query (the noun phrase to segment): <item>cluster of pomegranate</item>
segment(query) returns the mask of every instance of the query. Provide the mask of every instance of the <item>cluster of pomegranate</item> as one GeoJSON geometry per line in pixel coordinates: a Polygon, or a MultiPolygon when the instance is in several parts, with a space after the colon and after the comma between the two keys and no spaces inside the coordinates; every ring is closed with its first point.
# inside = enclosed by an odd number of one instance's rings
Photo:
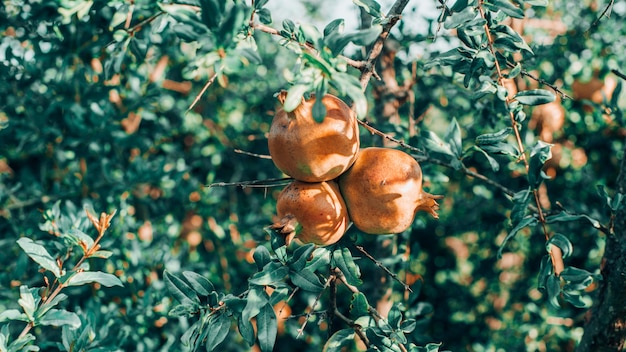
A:
{"type": "Polygon", "coordinates": [[[360,149],[359,131],[356,117],[350,107],[337,97],[328,94],[321,98],[327,114],[321,123],[313,119],[312,109],[317,97],[303,99],[299,106],[290,113],[281,108],[288,93],[284,91],[278,94],[280,105],[272,122],[268,137],[269,152],[276,167],[295,180],[284,188],[278,196],[276,208],[279,221],[273,225],[274,229],[285,235],[287,243],[296,238],[305,243],[328,245],[335,243],[343,236],[351,222],[362,232],[370,234],[390,234],[402,232],[410,227],[417,212],[423,210],[437,218],[438,205],[436,200],[443,197],[430,194],[422,190],[422,171],[416,160],[408,154],[396,149],[371,147],[360,149]]]}

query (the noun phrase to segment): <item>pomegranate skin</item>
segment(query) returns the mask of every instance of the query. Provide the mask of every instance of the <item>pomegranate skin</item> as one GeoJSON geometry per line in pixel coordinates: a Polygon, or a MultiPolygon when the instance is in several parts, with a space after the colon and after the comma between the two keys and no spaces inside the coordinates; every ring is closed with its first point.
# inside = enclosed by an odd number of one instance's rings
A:
{"type": "Polygon", "coordinates": [[[285,242],[289,243],[295,236],[303,243],[313,243],[319,245],[329,245],[338,242],[346,231],[350,222],[345,202],[341,196],[337,183],[333,181],[312,183],[293,181],[282,190],[277,198],[276,209],[280,221],[272,226],[287,237],[285,242]]]}
{"type": "MultiPolygon", "coordinates": [[[[326,109],[326,116],[322,122],[316,122],[312,116],[312,108],[316,98],[312,96],[310,100],[304,100],[294,111],[287,113],[280,105],[273,119],[268,136],[268,145],[270,154],[274,163],[278,169],[297,180],[308,182],[317,182],[328,181],[336,178],[348,169],[356,159],[360,144],[358,126],[354,113],[345,103],[335,96],[328,94],[321,99],[326,109]]],[[[282,91],[278,97],[279,101],[283,102],[286,97],[286,92],[282,91]]]]}
{"type": "Polygon", "coordinates": [[[416,213],[421,210],[430,213],[434,218],[438,218],[438,205],[436,200],[443,197],[430,194],[422,190],[422,171],[416,160],[408,154],[396,149],[369,147],[361,150],[356,161],[350,169],[339,177],[340,190],[348,208],[350,219],[359,230],[369,234],[391,234],[403,232],[410,227],[414,220],[416,213]]]}

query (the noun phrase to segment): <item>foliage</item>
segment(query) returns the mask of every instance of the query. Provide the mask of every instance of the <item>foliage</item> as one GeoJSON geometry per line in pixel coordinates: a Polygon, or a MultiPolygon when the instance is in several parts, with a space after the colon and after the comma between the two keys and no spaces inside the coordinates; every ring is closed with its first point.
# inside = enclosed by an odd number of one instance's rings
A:
{"type": "MultiPolygon", "coordinates": [[[[116,351],[205,350],[343,350],[419,351],[458,350],[573,350],[584,329],[584,312],[594,301],[606,236],[611,236],[624,196],[615,189],[624,140],[622,88],[626,8],[608,1],[579,2],[515,0],[436,2],[438,16],[422,15],[422,5],[397,1],[391,7],[374,0],[354,0],[354,11],[363,18],[359,29],[349,30],[345,19],[324,19],[323,26],[314,26],[309,14],[275,23],[275,1],[203,0],[147,2],[67,0],[25,3],[11,0],[0,11],[0,73],[4,79],[0,89],[0,247],[3,254],[0,281],[0,350],[116,351]],[[325,247],[286,242],[271,229],[275,195],[286,182],[268,158],[266,136],[276,104],[274,93],[287,89],[286,110],[295,108],[304,95],[334,93],[354,105],[362,127],[361,146],[382,145],[406,149],[422,164],[426,185],[436,194],[445,194],[438,222],[419,215],[410,231],[390,236],[367,236],[352,228],[338,244],[325,247]],[[387,118],[378,108],[390,105],[398,120],[387,118]],[[417,33],[412,23],[427,23],[426,31],[417,33]]],[[[326,116],[323,104],[312,108],[317,121],[326,116]]]]}

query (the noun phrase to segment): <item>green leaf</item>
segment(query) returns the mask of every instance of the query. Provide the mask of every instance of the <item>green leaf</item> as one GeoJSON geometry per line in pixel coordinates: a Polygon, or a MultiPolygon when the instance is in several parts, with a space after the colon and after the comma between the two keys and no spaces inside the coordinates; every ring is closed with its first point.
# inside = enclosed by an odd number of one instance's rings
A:
{"type": "Polygon", "coordinates": [[[258,315],[261,309],[266,305],[268,301],[268,297],[264,287],[252,287],[248,292],[246,299],[246,305],[241,315],[242,319],[248,321],[252,318],[258,315]]]}
{"type": "Polygon", "coordinates": [[[28,322],[29,320],[28,316],[25,314],[16,309],[8,309],[1,312],[0,313],[0,323],[9,320],[16,320],[28,322]]]}
{"type": "Polygon", "coordinates": [[[387,318],[389,324],[394,330],[400,328],[402,320],[402,313],[398,307],[396,306],[398,305],[393,305],[391,309],[390,309],[388,313],[387,318]]]}
{"type": "Polygon", "coordinates": [[[513,129],[511,127],[507,127],[497,132],[493,133],[484,134],[476,137],[475,142],[476,144],[481,146],[487,144],[495,144],[504,141],[509,136],[513,133],[513,129]]]}
{"type": "Polygon", "coordinates": [[[214,37],[218,40],[218,45],[223,48],[226,49],[230,48],[234,46],[234,40],[237,34],[240,32],[244,25],[245,17],[245,13],[244,9],[243,4],[239,3],[235,3],[228,14],[221,24],[219,29],[214,37]]]}
{"type": "Polygon", "coordinates": [[[289,88],[287,95],[283,104],[283,108],[285,112],[291,112],[297,108],[302,102],[303,97],[306,92],[309,91],[309,85],[300,84],[296,84],[289,88]]]}
{"type": "Polygon", "coordinates": [[[407,334],[409,334],[413,332],[417,326],[417,323],[415,319],[407,319],[402,322],[400,326],[401,331],[402,331],[407,334]]]}
{"type": "Polygon", "coordinates": [[[80,319],[77,314],[65,310],[55,309],[50,309],[47,313],[40,318],[36,323],[39,325],[57,326],[57,327],[66,325],[72,327],[70,328],[76,329],[80,327],[81,323],[80,319]]]}
{"type": "Polygon", "coordinates": [[[208,279],[201,275],[191,271],[183,271],[183,276],[189,283],[195,292],[201,296],[208,296],[211,292],[215,291],[214,285],[208,279]]]}
{"type": "Polygon", "coordinates": [[[568,213],[564,211],[554,215],[550,215],[546,217],[546,223],[560,222],[564,222],[577,221],[582,219],[587,220],[595,228],[601,228],[601,223],[597,220],[594,219],[587,215],[583,214],[576,214],[578,215],[568,213]]]}
{"type": "Polygon", "coordinates": [[[262,8],[255,11],[261,23],[268,25],[272,23],[272,19],[270,10],[266,8],[262,8]]]}
{"type": "Polygon", "coordinates": [[[560,284],[560,278],[554,275],[549,275],[546,284],[546,290],[548,297],[549,302],[556,308],[560,308],[560,305],[558,301],[559,296],[561,291],[560,284]]]}
{"type": "Polygon", "coordinates": [[[358,286],[362,284],[360,269],[356,264],[354,260],[351,252],[348,248],[344,246],[340,246],[333,251],[332,259],[332,263],[343,273],[348,283],[355,286],[358,286]]]}
{"type": "Polygon", "coordinates": [[[515,193],[512,200],[514,205],[510,215],[512,224],[516,224],[520,222],[524,218],[526,211],[531,199],[530,194],[531,196],[532,192],[530,188],[515,193]]]}
{"type": "Polygon", "coordinates": [[[36,307],[37,305],[33,291],[33,290],[29,289],[26,285],[20,285],[20,298],[18,299],[18,303],[22,308],[30,321],[34,321],[36,307]]]}
{"type": "Polygon", "coordinates": [[[504,142],[498,142],[491,144],[484,144],[479,147],[490,154],[499,155],[507,155],[516,158],[520,155],[519,151],[516,146],[510,143],[504,142]]]}
{"type": "Polygon", "coordinates": [[[177,301],[182,304],[199,304],[200,301],[194,290],[186,283],[181,279],[165,270],[164,273],[164,279],[165,285],[168,290],[177,301]]]}
{"type": "Polygon", "coordinates": [[[291,270],[289,273],[289,276],[294,285],[306,291],[316,292],[320,292],[324,289],[324,285],[320,281],[319,277],[313,272],[307,269],[299,271],[295,271],[291,270]]]}
{"type": "Polygon", "coordinates": [[[514,97],[519,103],[526,105],[531,105],[531,106],[544,104],[552,102],[556,99],[555,95],[549,91],[541,89],[535,89],[531,90],[527,90],[518,92],[514,97]]]}
{"type": "Polygon", "coordinates": [[[307,41],[313,44],[316,49],[321,50],[323,46],[323,39],[322,35],[316,27],[312,25],[308,24],[301,24],[299,28],[300,33],[305,39],[307,41]]]}
{"type": "Polygon", "coordinates": [[[264,267],[262,271],[256,273],[248,280],[251,284],[264,286],[265,285],[270,285],[279,281],[282,281],[289,272],[289,268],[285,266],[279,262],[270,262],[264,267]]]}
{"type": "Polygon", "coordinates": [[[580,294],[576,292],[571,292],[563,291],[563,299],[567,302],[578,308],[590,308],[592,304],[590,303],[592,302],[587,302],[583,300],[580,294]]]}
{"type": "Polygon", "coordinates": [[[511,239],[522,229],[528,226],[533,226],[538,223],[538,219],[532,216],[527,216],[520,221],[507,235],[501,244],[498,250],[497,254],[500,259],[501,256],[504,249],[505,244],[511,239]]]}
{"type": "Polygon", "coordinates": [[[269,352],[273,351],[276,338],[277,334],[277,318],[274,311],[272,306],[270,304],[266,304],[259,312],[257,319],[257,330],[258,328],[257,337],[259,342],[259,346],[262,352],[269,352]]]}
{"type": "Polygon", "coordinates": [[[546,243],[546,250],[549,254],[551,251],[550,246],[554,245],[560,248],[562,252],[564,258],[569,257],[573,252],[573,246],[570,240],[565,236],[558,233],[553,234],[546,243]]]}
{"type": "Polygon", "coordinates": [[[367,100],[362,90],[359,80],[355,77],[349,74],[342,72],[335,72],[330,83],[344,95],[348,95],[352,99],[356,112],[358,118],[363,118],[367,115],[368,105],[367,100]]]}
{"type": "Polygon", "coordinates": [[[422,131],[423,142],[426,148],[431,151],[452,156],[455,156],[451,146],[449,143],[443,140],[435,133],[431,131],[422,131]]]}
{"type": "Polygon", "coordinates": [[[544,174],[542,170],[544,163],[552,157],[551,150],[552,145],[539,140],[536,145],[532,148],[530,156],[529,167],[528,175],[527,175],[530,186],[534,189],[538,188],[544,178],[548,178],[544,174]]]}
{"type": "Polygon", "coordinates": [[[373,0],[353,0],[353,3],[360,7],[367,13],[371,15],[372,17],[377,18],[383,18],[385,17],[383,13],[381,11],[381,7],[379,3],[377,1],[373,0]]]}
{"type": "Polygon", "coordinates": [[[255,332],[252,324],[250,320],[248,318],[247,320],[242,318],[241,316],[238,320],[238,329],[242,338],[246,341],[249,346],[253,346],[255,342],[255,332]]]}
{"type": "Polygon", "coordinates": [[[114,275],[98,271],[92,272],[87,271],[83,272],[79,272],[72,275],[69,278],[64,284],[67,286],[78,286],[90,283],[98,283],[102,285],[107,287],[118,286],[123,287],[123,285],[119,278],[114,275]]]}
{"type": "Polygon", "coordinates": [[[478,13],[473,6],[469,6],[462,10],[463,11],[453,13],[446,21],[444,24],[444,28],[449,29],[457,28],[471,21],[477,17],[478,13]]]}
{"type": "Polygon", "coordinates": [[[223,1],[219,0],[200,0],[201,14],[201,18],[204,24],[212,31],[218,28],[220,22],[221,22],[223,14],[223,1]]]}
{"type": "Polygon", "coordinates": [[[258,246],[257,246],[253,253],[253,258],[257,266],[257,271],[262,271],[265,266],[270,263],[271,259],[271,257],[269,251],[265,246],[260,245],[258,246]]]}
{"type": "Polygon", "coordinates": [[[62,276],[61,270],[57,264],[55,260],[42,245],[35,243],[31,238],[23,237],[16,241],[18,244],[26,254],[43,268],[51,272],[58,278],[62,276]]]}
{"type": "Polygon", "coordinates": [[[496,11],[500,10],[505,14],[511,17],[516,18],[520,18],[518,19],[524,18],[524,10],[521,8],[515,5],[508,0],[490,0],[489,2],[485,2],[485,6],[492,11],[496,11]]]}
{"type": "Polygon", "coordinates": [[[299,271],[304,269],[308,260],[309,260],[311,254],[315,249],[315,244],[309,243],[304,245],[297,248],[294,252],[291,259],[292,260],[289,264],[289,268],[294,271],[299,271]]]}
{"type": "Polygon", "coordinates": [[[588,287],[594,280],[595,275],[592,273],[586,270],[574,267],[568,266],[561,272],[560,277],[564,280],[571,283],[578,284],[583,285],[577,289],[584,289],[588,287]]]}
{"type": "Polygon", "coordinates": [[[315,93],[316,97],[318,97],[315,101],[313,105],[312,112],[313,118],[316,122],[321,123],[325,119],[327,111],[325,106],[322,101],[322,97],[326,95],[328,88],[327,80],[322,78],[322,82],[316,87],[315,93]]]}
{"type": "Polygon", "coordinates": [[[214,315],[211,315],[208,322],[206,340],[206,347],[205,345],[207,351],[215,351],[219,344],[221,344],[225,340],[229,333],[231,324],[230,319],[223,311],[218,313],[211,313],[214,315]]]}
{"type": "Polygon", "coordinates": [[[541,261],[538,276],[538,290],[543,293],[546,291],[547,281],[550,276],[554,276],[553,273],[553,268],[551,259],[550,255],[547,254],[543,256],[541,261]]]}
{"type": "Polygon", "coordinates": [[[342,34],[345,26],[345,22],[344,19],[339,18],[332,21],[324,27],[323,33],[325,41],[329,36],[333,35],[337,35],[342,34]]]}
{"type": "Polygon", "coordinates": [[[479,151],[485,157],[489,163],[491,168],[494,172],[497,172],[499,169],[499,162],[498,164],[497,160],[492,157],[485,151],[481,148],[477,146],[475,146],[475,150],[479,151]]]}
{"type": "Polygon", "coordinates": [[[457,121],[454,117],[452,121],[449,125],[447,131],[445,135],[445,139],[449,144],[451,150],[457,158],[461,158],[463,152],[462,147],[462,143],[461,130],[457,121]]]}
{"type": "Polygon", "coordinates": [[[322,352],[328,352],[341,351],[344,347],[348,347],[354,340],[354,329],[350,328],[346,328],[338,331],[333,334],[326,342],[323,348],[322,352]]]}
{"type": "Polygon", "coordinates": [[[369,315],[369,304],[364,294],[360,292],[352,294],[352,297],[350,307],[350,312],[351,316],[357,318],[363,316],[369,315]]]}

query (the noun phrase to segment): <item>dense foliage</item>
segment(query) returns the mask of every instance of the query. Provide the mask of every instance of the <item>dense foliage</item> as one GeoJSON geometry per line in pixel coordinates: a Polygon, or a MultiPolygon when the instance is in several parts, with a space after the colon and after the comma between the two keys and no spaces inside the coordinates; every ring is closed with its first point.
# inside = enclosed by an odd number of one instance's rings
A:
{"type": "MultiPolygon", "coordinates": [[[[602,261],[608,238],[618,238],[623,192],[618,181],[624,144],[622,84],[626,65],[626,5],[610,1],[476,0],[436,1],[437,17],[425,16],[420,2],[355,0],[352,16],[361,18],[360,29],[346,30],[343,19],[325,18],[319,29],[313,25],[315,5],[300,17],[274,23],[272,9],[283,6],[280,0],[90,1],[86,0],[34,1],[7,0],[0,9],[0,243],[0,351],[43,350],[83,351],[254,350],[267,351],[372,350],[571,351],[594,329],[586,328],[599,292],[607,282],[602,261]],[[304,95],[333,93],[353,105],[361,123],[361,145],[404,149],[421,163],[427,192],[443,195],[438,221],[420,212],[412,227],[401,234],[372,236],[351,228],[340,242],[329,247],[289,243],[267,226],[276,221],[275,196],[288,182],[269,158],[266,138],[281,89],[289,91],[283,107],[291,111],[304,95]]],[[[611,350],[622,350],[626,336],[620,332],[611,350]]],[[[326,114],[321,106],[313,106],[313,117],[320,121],[326,114]]],[[[616,242],[626,254],[626,242],[616,242]]]]}

